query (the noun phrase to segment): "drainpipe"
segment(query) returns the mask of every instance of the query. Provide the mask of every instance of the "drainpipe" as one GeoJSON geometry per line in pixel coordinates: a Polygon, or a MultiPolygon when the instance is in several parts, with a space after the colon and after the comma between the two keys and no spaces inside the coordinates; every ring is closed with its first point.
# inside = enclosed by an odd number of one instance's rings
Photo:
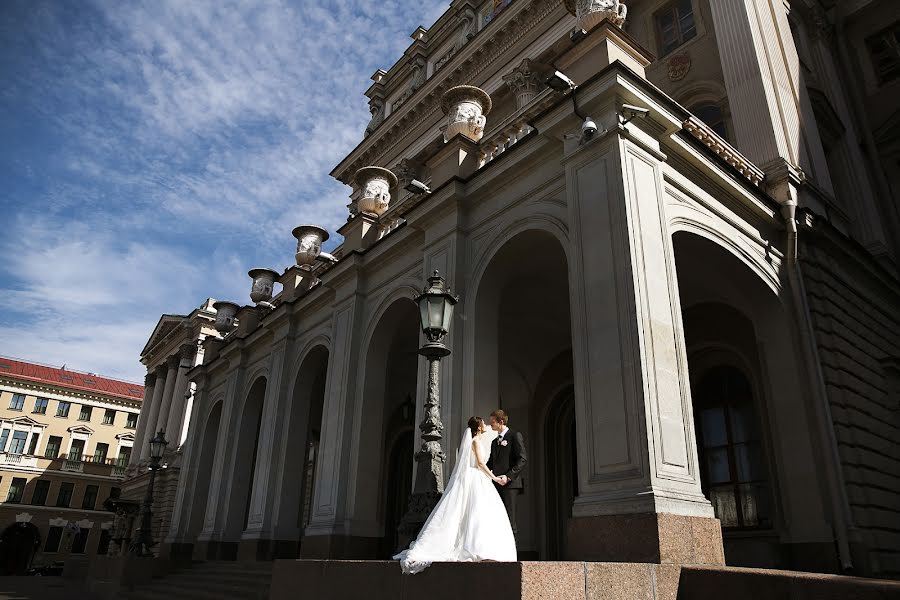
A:
{"type": "Polygon", "coordinates": [[[807,360],[813,371],[811,381],[815,395],[821,400],[821,412],[817,421],[818,430],[827,462],[826,475],[832,512],[834,533],[842,572],[849,572],[853,570],[849,541],[849,503],[846,493],[836,436],[819,356],[814,334],[803,276],[799,260],[799,244],[796,214],[797,204],[793,199],[782,204],[781,214],[785,221],[787,232],[787,267],[796,315],[795,317],[800,327],[801,344],[807,360]]]}

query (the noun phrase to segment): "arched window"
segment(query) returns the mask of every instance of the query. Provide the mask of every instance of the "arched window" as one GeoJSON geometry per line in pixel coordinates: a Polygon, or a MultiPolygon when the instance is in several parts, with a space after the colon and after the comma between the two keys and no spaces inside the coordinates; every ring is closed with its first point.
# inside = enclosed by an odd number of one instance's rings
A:
{"type": "Polygon", "coordinates": [[[724,139],[728,139],[725,123],[724,113],[719,105],[713,104],[703,104],[692,109],[693,114],[700,119],[720,136],[724,139]]]}
{"type": "Polygon", "coordinates": [[[702,376],[694,393],[695,419],[703,490],[711,502],[723,528],[767,528],[772,526],[772,503],[758,423],[750,382],[740,370],[731,366],[719,366],[711,369],[702,376]]]}

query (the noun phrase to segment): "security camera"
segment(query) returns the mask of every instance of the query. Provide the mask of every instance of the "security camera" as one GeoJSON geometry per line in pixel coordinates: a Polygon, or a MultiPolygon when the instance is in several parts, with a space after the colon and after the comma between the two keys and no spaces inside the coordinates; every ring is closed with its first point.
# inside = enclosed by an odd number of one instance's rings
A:
{"type": "Polygon", "coordinates": [[[429,187],[423,183],[417,180],[413,179],[404,187],[404,189],[414,194],[430,194],[431,192],[429,187]]]}
{"type": "Polygon", "coordinates": [[[621,109],[622,125],[626,124],[637,117],[644,118],[648,116],[650,112],[649,109],[628,104],[623,104],[621,109]]]}
{"type": "Polygon", "coordinates": [[[557,70],[546,80],[547,85],[553,89],[560,92],[567,92],[573,90],[577,87],[575,83],[569,77],[557,70]]]}
{"type": "Polygon", "coordinates": [[[323,251],[319,251],[321,252],[316,256],[316,260],[326,263],[334,264],[340,261],[336,257],[329,253],[323,251]]]}
{"type": "Polygon", "coordinates": [[[596,123],[590,117],[586,117],[584,121],[581,126],[581,138],[583,142],[588,141],[593,138],[596,134],[598,130],[596,123]]]}

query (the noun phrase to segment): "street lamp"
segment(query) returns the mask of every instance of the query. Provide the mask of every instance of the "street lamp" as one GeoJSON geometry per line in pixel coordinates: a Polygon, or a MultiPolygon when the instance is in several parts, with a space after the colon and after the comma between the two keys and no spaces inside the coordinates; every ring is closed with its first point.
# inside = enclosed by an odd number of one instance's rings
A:
{"type": "Polygon", "coordinates": [[[436,269],[423,292],[415,298],[420,310],[421,327],[427,341],[418,352],[429,361],[429,370],[424,418],[419,427],[422,434],[422,446],[416,455],[417,473],[414,490],[410,498],[407,512],[398,529],[401,547],[405,547],[416,536],[443,493],[443,464],[447,458],[440,445],[443,427],[440,414],[440,360],[452,353],[442,341],[449,331],[454,306],[459,301],[445,286],[445,281],[436,269]]]}
{"type": "Polygon", "coordinates": [[[151,528],[153,493],[156,471],[160,468],[159,464],[168,443],[164,435],[164,431],[160,430],[150,442],[150,457],[151,461],[148,467],[150,475],[141,511],[142,520],[141,526],[135,539],[132,543],[130,549],[131,554],[137,556],[152,556],[151,548],[155,545],[152,539],[151,528]]]}

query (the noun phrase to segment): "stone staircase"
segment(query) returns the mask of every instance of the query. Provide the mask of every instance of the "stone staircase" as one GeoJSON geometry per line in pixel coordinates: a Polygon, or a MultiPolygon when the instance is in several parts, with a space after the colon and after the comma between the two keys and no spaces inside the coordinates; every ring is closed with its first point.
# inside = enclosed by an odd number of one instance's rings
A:
{"type": "Polygon", "coordinates": [[[199,600],[228,598],[230,600],[268,600],[272,573],[272,562],[263,562],[208,561],[196,563],[189,569],[182,570],[154,581],[133,591],[120,595],[125,600],[199,600]]]}

